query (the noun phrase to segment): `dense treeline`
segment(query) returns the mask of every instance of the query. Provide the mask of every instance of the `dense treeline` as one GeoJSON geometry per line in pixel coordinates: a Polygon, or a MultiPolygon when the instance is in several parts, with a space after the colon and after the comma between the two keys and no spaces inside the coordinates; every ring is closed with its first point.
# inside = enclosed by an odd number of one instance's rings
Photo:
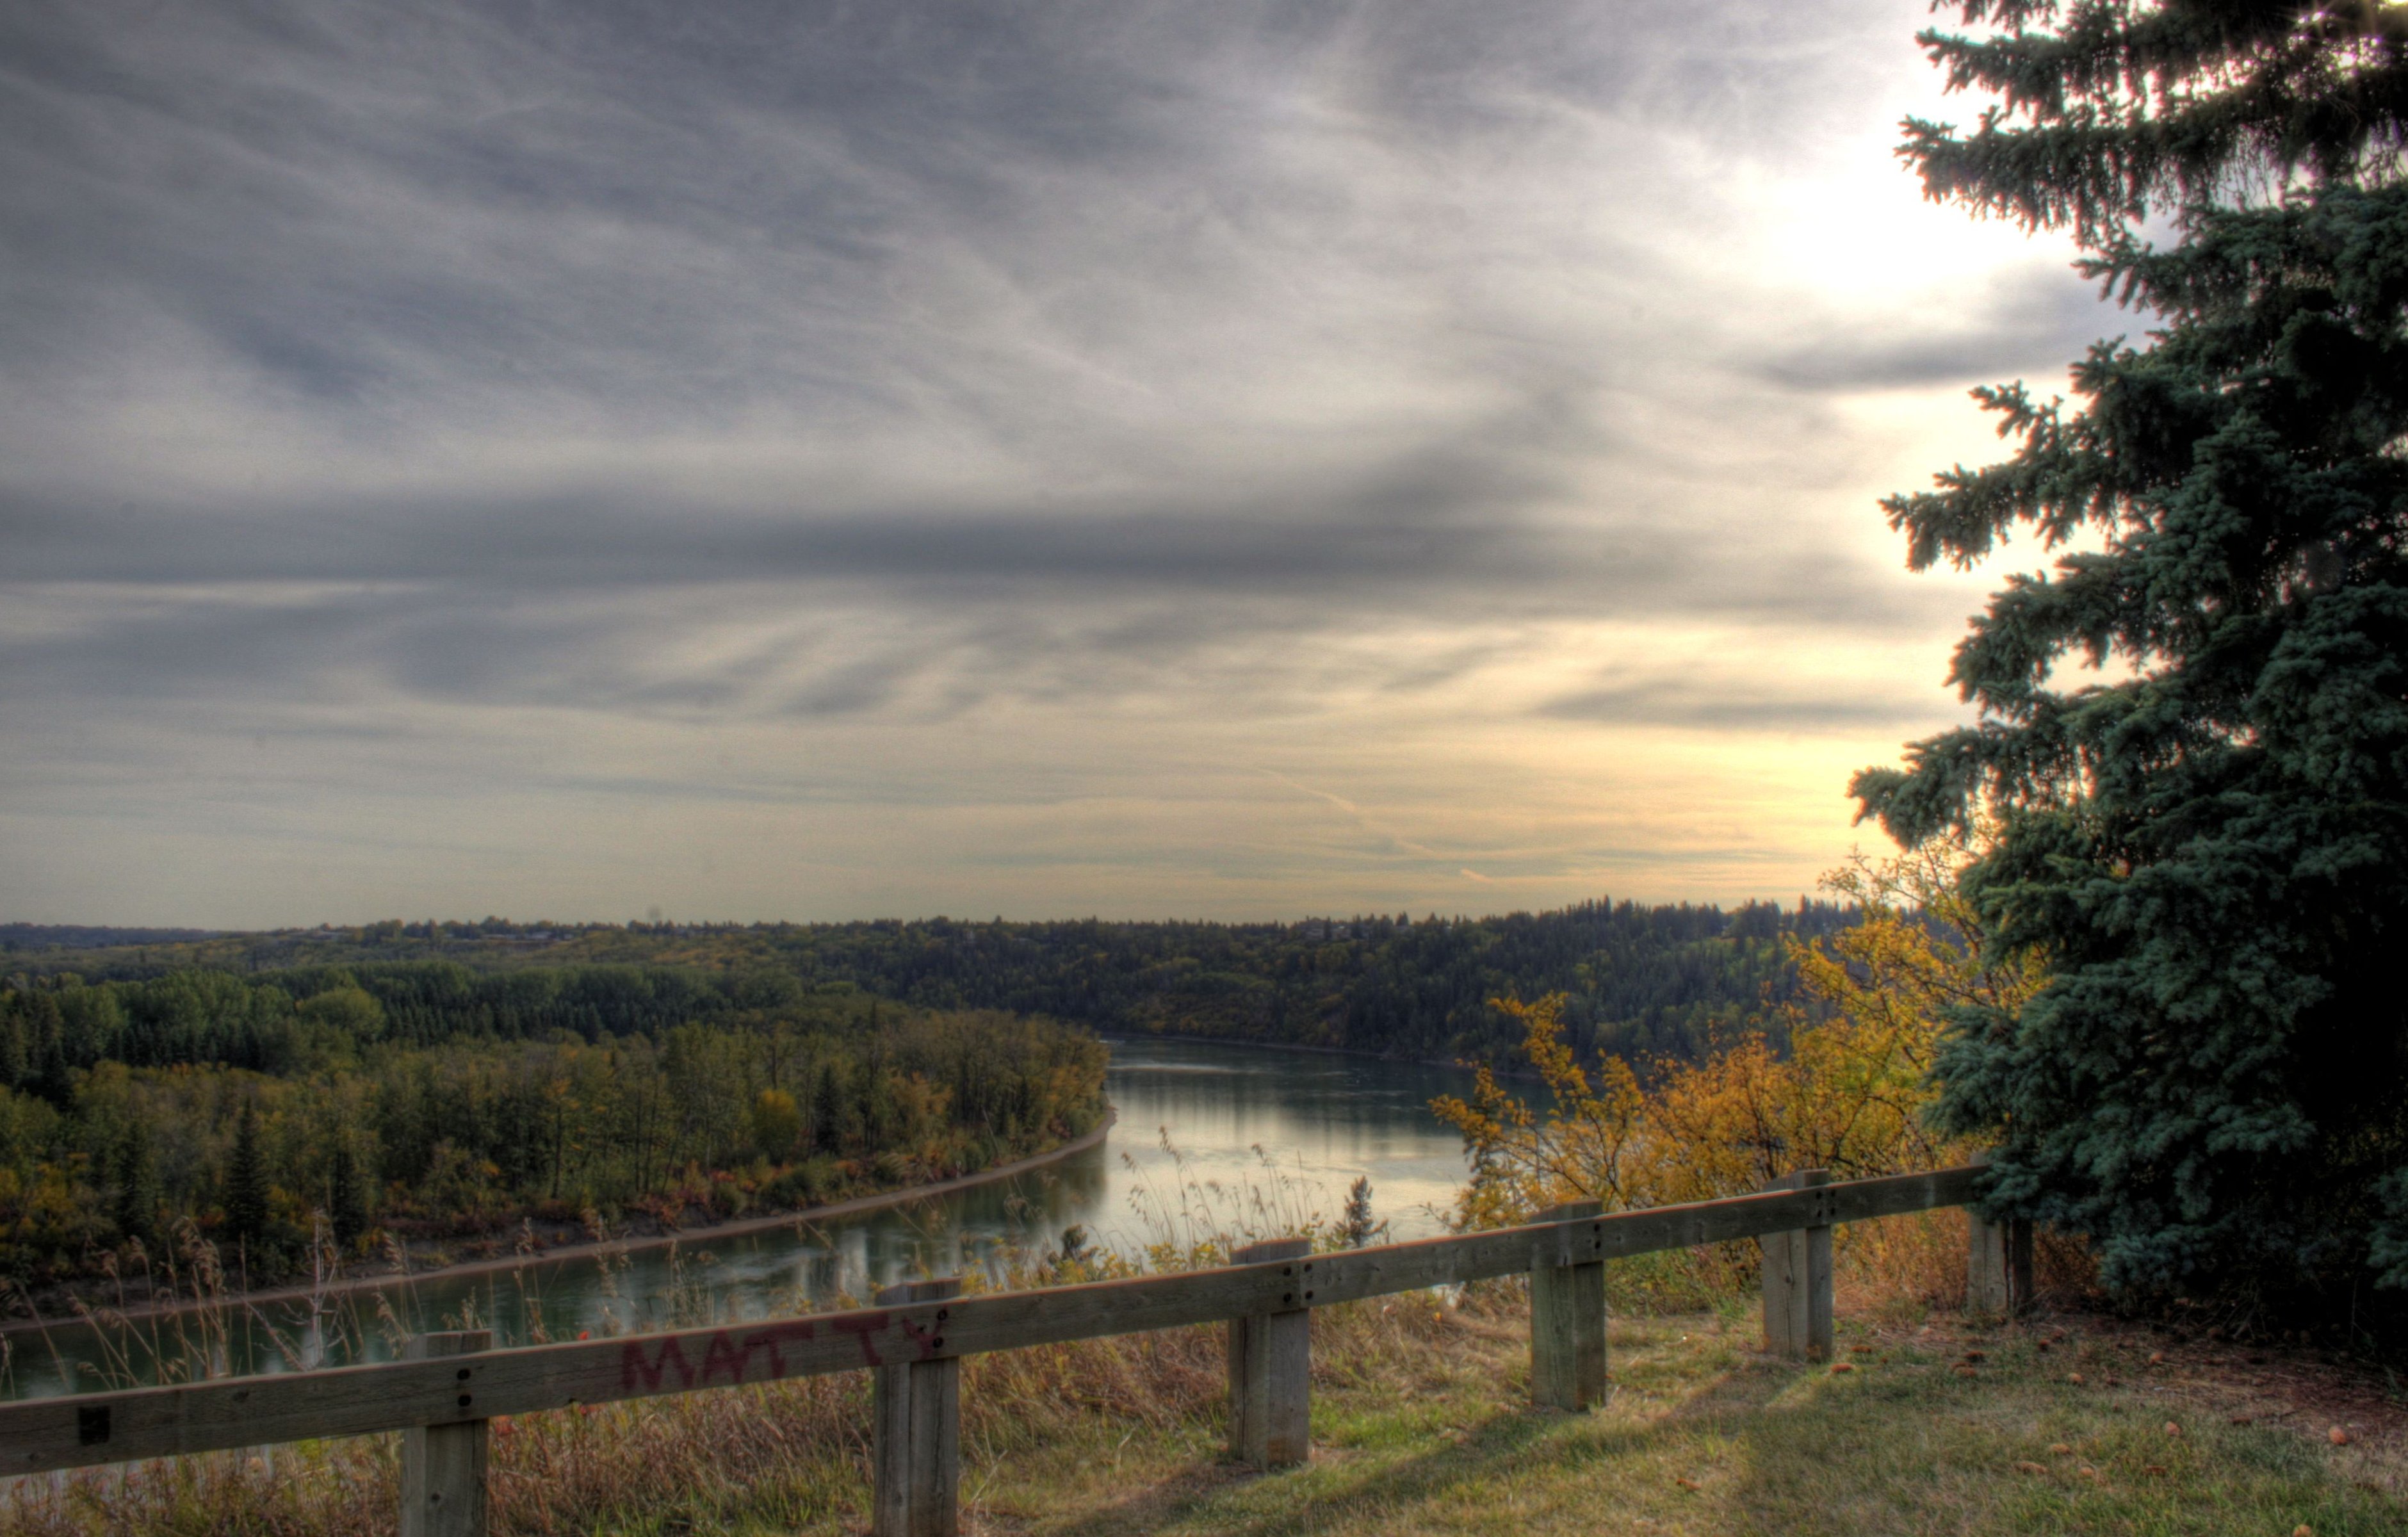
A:
{"type": "Polygon", "coordinates": [[[31,1282],[75,1274],[136,1237],[154,1246],[182,1219],[254,1257],[254,1272],[292,1262],[320,1219],[354,1249],[372,1234],[491,1233],[532,1217],[560,1223],[789,1205],[978,1168],[1088,1128],[1101,1113],[1101,1048],[1047,1017],[1103,1027],[1509,1062],[1518,1039],[1491,998],[1561,994],[1566,1043],[1584,1056],[1696,1057],[1800,996],[1785,937],[1836,933],[1855,913],[1835,904],[1647,907],[1597,901],[1555,912],[1469,920],[1387,916],[1282,924],[877,922],[715,927],[400,924],[34,955],[0,999],[0,1272],[31,1282]]]}
{"type": "Polygon", "coordinates": [[[913,922],[822,926],[779,932],[777,941],[804,975],[837,978],[927,1006],[1035,1010],[1104,1028],[1279,1041],[1416,1056],[1505,1060],[1519,1045],[1518,1030],[1489,1000],[1564,993],[1567,1039],[1583,1056],[1684,1056],[1798,996],[1797,976],[1780,943],[1784,933],[1828,934],[1846,926],[1853,913],[1828,903],[1752,904],[1729,914],[1711,906],[1596,903],[1543,913],[1462,920],[1373,917],[1280,925],[913,922]]]}
{"type": "Polygon", "coordinates": [[[1854,909],[1824,901],[1718,907],[1596,901],[1555,912],[1473,919],[1369,917],[1277,924],[896,921],[800,926],[528,926],[388,922],[362,929],[232,936],[184,947],[55,953],[26,964],[133,976],[197,961],[265,976],[306,977],[298,963],[350,965],[404,1033],[438,1027],[432,1021],[481,1012],[494,1033],[561,1027],[590,1036],[624,1020],[752,1006],[720,993],[776,973],[805,988],[842,983],[922,1007],[1035,1013],[1112,1030],[1198,1035],[1338,1047],[1407,1056],[1511,1060],[1519,1032],[1487,1005],[1491,998],[1564,993],[1567,1041],[1584,1056],[1697,1056],[1709,1042],[1799,998],[1799,983],[1781,939],[1832,935],[1854,919],[1854,909]],[[452,965],[407,970],[410,957],[442,957],[452,965]],[[656,962],[686,968],[672,982],[656,962]]]}
{"type": "Polygon", "coordinates": [[[242,1257],[253,1279],[295,1266],[318,1233],[356,1254],[379,1237],[494,1234],[531,1221],[587,1228],[638,1214],[662,1224],[795,1206],[975,1171],[1090,1130],[1102,1114],[1103,1048],[1085,1032],[1036,1018],[912,1010],[838,990],[807,995],[793,979],[620,967],[481,975],[440,962],[236,976],[203,970],[91,985],[69,976],[0,991],[0,1275],[31,1286],[93,1272],[137,1241],[155,1255],[182,1224],[242,1257]]]}
{"type": "Polygon", "coordinates": [[[590,1041],[708,1020],[740,1020],[754,1024],[796,1017],[827,1017],[873,1005],[807,988],[792,974],[754,970],[710,972],[678,967],[604,965],[479,971],[453,961],[305,967],[237,975],[216,970],[180,970],[147,978],[87,983],[76,973],[64,973],[24,990],[0,1016],[0,1086],[47,1083],[55,1100],[63,1071],[116,1060],[137,1068],[208,1062],[277,1074],[306,1070],[328,1053],[381,1041],[424,1047],[466,1036],[509,1041],[569,1034],[590,1041]]]}
{"type": "Polygon", "coordinates": [[[75,925],[39,925],[20,922],[0,924],[0,952],[22,950],[73,949],[115,946],[177,943],[210,938],[219,931],[189,928],[150,928],[75,925]]]}

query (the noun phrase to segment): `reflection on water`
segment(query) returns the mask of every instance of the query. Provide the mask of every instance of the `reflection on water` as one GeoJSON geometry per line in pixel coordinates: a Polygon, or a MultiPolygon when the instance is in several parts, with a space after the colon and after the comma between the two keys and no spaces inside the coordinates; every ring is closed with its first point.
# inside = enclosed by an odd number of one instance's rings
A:
{"type": "Polygon", "coordinates": [[[976,1271],[1000,1282],[1015,1257],[1054,1250],[1074,1225],[1094,1243],[1134,1255],[1154,1243],[1189,1243],[1215,1229],[1257,1230],[1300,1216],[1334,1221],[1354,1177],[1368,1175],[1392,1238],[1434,1233],[1466,1171],[1460,1141],[1427,1112],[1432,1096],[1465,1091],[1468,1075],[1442,1068],[1206,1042],[1114,1040],[1107,1087],[1119,1120],[1105,1143],[1018,1177],[857,1216],[598,1255],[533,1258],[518,1269],[400,1279],[373,1292],[259,1306],[226,1320],[137,1320],[148,1344],[130,1359],[79,1325],[10,1336],[9,1392],[31,1396],[150,1379],[145,1362],[158,1353],[206,1360],[210,1371],[274,1371],[389,1358],[398,1339],[422,1328],[490,1327],[505,1344],[839,1306],[909,1275],[976,1271]]]}

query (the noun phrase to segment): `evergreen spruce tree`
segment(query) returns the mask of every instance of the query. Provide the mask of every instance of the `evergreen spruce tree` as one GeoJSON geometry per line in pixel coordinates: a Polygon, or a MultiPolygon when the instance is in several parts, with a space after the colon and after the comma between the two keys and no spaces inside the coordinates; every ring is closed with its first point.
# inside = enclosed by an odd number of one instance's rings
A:
{"type": "Polygon", "coordinates": [[[73,1110],[74,1082],[67,1054],[64,1018],[55,999],[48,992],[36,991],[26,996],[23,1008],[26,1023],[26,1047],[32,1073],[31,1091],[63,1112],[73,1110]]]}
{"type": "Polygon", "coordinates": [[[113,1190],[111,1215],[122,1238],[148,1242],[155,1238],[162,1194],[146,1128],[139,1119],[129,1119],[109,1158],[113,1190]]]}
{"type": "Polygon", "coordinates": [[[822,1064],[817,1075],[811,1118],[813,1141],[820,1151],[829,1155],[840,1155],[844,1149],[846,1126],[846,1099],[834,1064],[822,1064]]]}
{"type": "Polygon", "coordinates": [[[256,1117],[252,1105],[247,1100],[240,1109],[225,1177],[224,1207],[229,1236],[253,1250],[266,1232],[269,1219],[268,1182],[259,1145],[256,1117]]]}
{"type": "Polygon", "coordinates": [[[2402,118],[2408,110],[2408,9],[2236,0],[1955,0],[1971,35],[1923,35],[1952,84],[1998,98],[1970,133],[1911,120],[1903,151],[1934,196],[2077,236],[2086,273],[2156,325],[2142,344],[2099,343],[2072,370],[2073,406],[2009,386],[1976,393],[2020,448],[2011,459],[1885,504],[1916,567],[1978,561],[2017,529],[2062,550],[2051,574],[2009,579],[1956,651],[1952,674],[1981,721],[1910,746],[1904,769],[1867,769],[1851,789],[1901,842],[1985,831],[1965,881],[1998,945],[2043,955],[2056,980],[2014,1017],[1961,1016],[1938,1065],[1948,1121],[2000,1137],[1991,1206],[2089,1234],[2111,1285],[2143,1292],[2245,1288],[2269,1307],[2300,1307],[2375,1282],[2408,1286],[2408,1025],[2399,970],[2408,934],[2408,259],[2402,118]],[[2060,663],[2117,663],[2122,678],[2074,687],[2060,663]]]}
{"type": "Polygon", "coordinates": [[[337,1243],[347,1250],[368,1230],[371,1220],[368,1199],[361,1171],[349,1136],[337,1132],[328,1162],[328,1190],[327,1221],[337,1243]]]}
{"type": "Polygon", "coordinates": [[[0,994],[0,1086],[13,1090],[28,1083],[32,1072],[32,1057],[27,1048],[25,1025],[18,1002],[19,993],[0,994]]]}

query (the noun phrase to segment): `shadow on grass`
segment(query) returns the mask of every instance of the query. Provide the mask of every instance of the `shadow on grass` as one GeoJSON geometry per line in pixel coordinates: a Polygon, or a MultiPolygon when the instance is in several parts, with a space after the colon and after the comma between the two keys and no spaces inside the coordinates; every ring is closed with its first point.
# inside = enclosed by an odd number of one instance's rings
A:
{"type": "Polygon", "coordinates": [[[1366,1460],[1360,1469],[1326,1457],[1312,1471],[1262,1475],[1223,1462],[1136,1492],[1056,1530],[1065,1537],[1127,1537],[1209,1515],[1213,1532],[1244,1537],[1312,1530],[1361,1513],[1366,1504],[1408,1505],[1428,1501],[1467,1485],[1509,1484],[1526,1474],[1643,1458],[1669,1444],[1691,1438],[1704,1425],[1736,1426],[1765,1410],[1801,1375],[1798,1369],[1766,1362],[1722,1373],[1691,1391],[1664,1413],[1641,1422],[1612,1425],[1554,1411],[1496,1406],[1462,1427],[1464,1439],[1399,1462],[1366,1460]],[[1226,1507],[1243,1500],[1243,1487],[1266,1478],[1292,1482],[1276,1510],[1255,1514],[1226,1507]],[[1571,1441],[1556,1433],[1574,1422],[1596,1427],[1594,1433],[1571,1441]]]}
{"type": "Polygon", "coordinates": [[[2046,1371],[1998,1362],[1977,1378],[1962,1378],[1945,1359],[1906,1361],[1842,1376],[1756,1357],[1733,1362],[1616,1414],[1570,1415],[1484,1400],[1468,1404],[1460,1437],[1430,1447],[1426,1418],[1412,1434],[1419,1448],[1390,1458],[1369,1444],[1331,1448],[1309,1470],[1262,1476],[1222,1463],[1196,1467],[1045,1529],[1067,1537],[1104,1537],[1168,1530],[1254,1537],[1327,1531],[1593,1531],[1638,1516],[1713,1532],[1780,1532],[1797,1537],[1917,1537],[1926,1531],[2114,1533],[2121,1537],[2220,1537],[2231,1531],[2288,1531],[2304,1523],[2320,1537],[2389,1537],[2408,1530],[2397,1501],[2335,1475],[2322,1443],[2271,1429],[2194,1421],[2179,1438],[2161,1429],[2172,1406],[2143,1395],[2073,1389],[2046,1371]]]}

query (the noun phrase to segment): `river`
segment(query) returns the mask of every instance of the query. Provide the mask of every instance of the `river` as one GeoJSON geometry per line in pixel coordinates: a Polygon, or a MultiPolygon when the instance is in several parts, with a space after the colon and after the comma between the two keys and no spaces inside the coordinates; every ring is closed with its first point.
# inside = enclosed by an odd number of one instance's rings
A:
{"type": "Polygon", "coordinates": [[[1354,1056],[1185,1041],[1113,1040],[1106,1089],[1118,1119],[1104,1142],[1014,1177],[850,1217],[625,1249],[613,1254],[542,1257],[512,1269],[396,1278],[374,1290],[136,1320],[130,1345],[74,1323],[7,1336],[6,1396],[35,1396],[158,1381],[162,1360],[200,1359],[210,1373],[286,1370],[388,1358],[407,1332],[467,1325],[494,1329],[501,1345],[784,1314],[841,1305],[907,1276],[977,1271],[1005,1282],[1017,1263],[1058,1250],[1072,1227],[1096,1246],[1140,1257],[1150,1245],[1279,1230],[1313,1216],[1333,1224],[1356,1176],[1371,1180],[1376,1215],[1395,1239],[1435,1233],[1466,1171],[1460,1139],[1428,1112],[1432,1096],[1467,1091],[1469,1075],[1455,1070],[1354,1056]]]}

